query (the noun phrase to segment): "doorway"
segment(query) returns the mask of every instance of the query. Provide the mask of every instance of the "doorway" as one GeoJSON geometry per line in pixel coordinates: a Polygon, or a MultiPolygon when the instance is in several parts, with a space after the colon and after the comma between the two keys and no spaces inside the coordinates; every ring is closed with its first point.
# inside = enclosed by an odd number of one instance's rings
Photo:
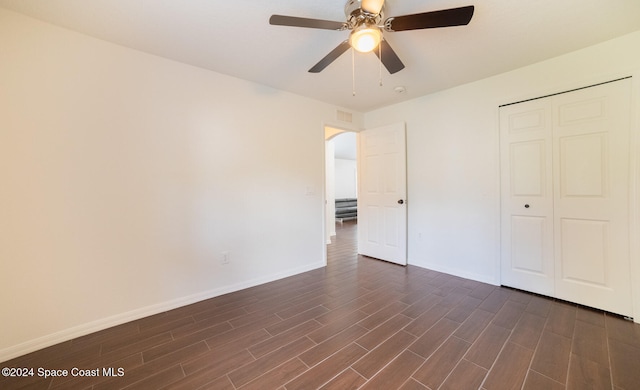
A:
{"type": "Polygon", "coordinates": [[[355,132],[326,127],[325,132],[325,155],[326,205],[325,209],[326,229],[326,243],[330,245],[340,230],[336,228],[336,224],[349,223],[353,225],[357,224],[357,200],[358,196],[357,173],[357,136],[355,132]]]}
{"type": "MultiPolygon", "coordinates": [[[[370,257],[402,265],[407,264],[406,146],[405,122],[397,123],[361,131],[357,134],[353,134],[357,145],[356,170],[350,165],[351,176],[357,184],[349,186],[355,191],[357,210],[357,218],[360,222],[360,229],[357,229],[358,253],[370,257]]],[[[325,177],[326,181],[325,208],[325,243],[330,244],[336,233],[333,229],[336,225],[335,165],[335,142],[330,142],[339,134],[349,132],[325,126],[325,177]]],[[[354,148],[352,139],[350,149],[353,153],[354,148]]]]}

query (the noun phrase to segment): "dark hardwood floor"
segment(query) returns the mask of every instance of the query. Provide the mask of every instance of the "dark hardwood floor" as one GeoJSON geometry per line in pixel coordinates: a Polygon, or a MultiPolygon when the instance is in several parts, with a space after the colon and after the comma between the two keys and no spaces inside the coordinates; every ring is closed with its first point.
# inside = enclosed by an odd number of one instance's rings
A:
{"type": "Polygon", "coordinates": [[[412,266],[402,267],[356,255],[356,226],[353,222],[338,226],[338,237],[328,248],[328,267],[187,306],[82,337],[0,364],[4,367],[98,370],[99,376],[42,378],[37,376],[22,378],[0,378],[1,389],[285,389],[532,389],[640,389],[640,326],[613,315],[506,288],[497,287],[412,266]],[[103,368],[113,368],[115,376],[104,376],[103,368]]]}

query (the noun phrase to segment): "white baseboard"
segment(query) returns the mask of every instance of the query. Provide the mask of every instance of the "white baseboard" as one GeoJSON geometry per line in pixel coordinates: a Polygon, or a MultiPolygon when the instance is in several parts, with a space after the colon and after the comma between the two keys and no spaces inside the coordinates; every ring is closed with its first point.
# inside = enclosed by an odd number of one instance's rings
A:
{"type": "Polygon", "coordinates": [[[499,281],[489,277],[485,275],[480,275],[463,271],[463,270],[446,267],[441,266],[433,263],[415,262],[409,261],[409,264],[419,267],[435,271],[440,272],[459,277],[476,281],[493,285],[497,286],[501,285],[499,281]]]}
{"type": "Polygon", "coordinates": [[[326,266],[323,262],[319,262],[278,273],[199,293],[144,307],[80,325],[31,340],[0,350],[0,362],[4,362],[29,353],[108,328],[184,306],[222,295],[292,276],[326,266]]]}

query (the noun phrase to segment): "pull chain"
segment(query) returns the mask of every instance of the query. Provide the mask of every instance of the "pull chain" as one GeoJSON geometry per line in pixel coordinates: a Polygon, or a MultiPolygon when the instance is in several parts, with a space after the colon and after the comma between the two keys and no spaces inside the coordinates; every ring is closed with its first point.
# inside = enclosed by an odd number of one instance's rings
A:
{"type": "Polygon", "coordinates": [[[382,77],[382,52],[381,48],[382,42],[381,40],[378,46],[379,56],[379,86],[383,86],[382,77]]]}
{"type": "Polygon", "coordinates": [[[352,54],[352,96],[356,96],[355,83],[355,50],[352,46],[351,50],[352,54]]]}

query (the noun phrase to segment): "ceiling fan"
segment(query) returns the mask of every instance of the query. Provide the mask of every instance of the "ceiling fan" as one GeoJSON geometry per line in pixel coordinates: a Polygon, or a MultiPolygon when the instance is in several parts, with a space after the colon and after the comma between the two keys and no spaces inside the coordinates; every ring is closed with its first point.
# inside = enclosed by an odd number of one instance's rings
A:
{"type": "Polygon", "coordinates": [[[270,25],[292,26],[342,31],[351,30],[349,38],[341,43],[308,71],[312,73],[319,73],[339,57],[350,47],[361,52],[367,52],[374,51],[387,70],[392,74],[402,70],[405,66],[383,36],[383,31],[392,32],[443,27],[466,25],[470,22],[474,12],[474,6],[468,6],[393,17],[389,17],[382,23],[384,16],[384,0],[347,0],[345,7],[346,22],[333,21],[281,15],[272,15],[269,20],[270,25]]]}

